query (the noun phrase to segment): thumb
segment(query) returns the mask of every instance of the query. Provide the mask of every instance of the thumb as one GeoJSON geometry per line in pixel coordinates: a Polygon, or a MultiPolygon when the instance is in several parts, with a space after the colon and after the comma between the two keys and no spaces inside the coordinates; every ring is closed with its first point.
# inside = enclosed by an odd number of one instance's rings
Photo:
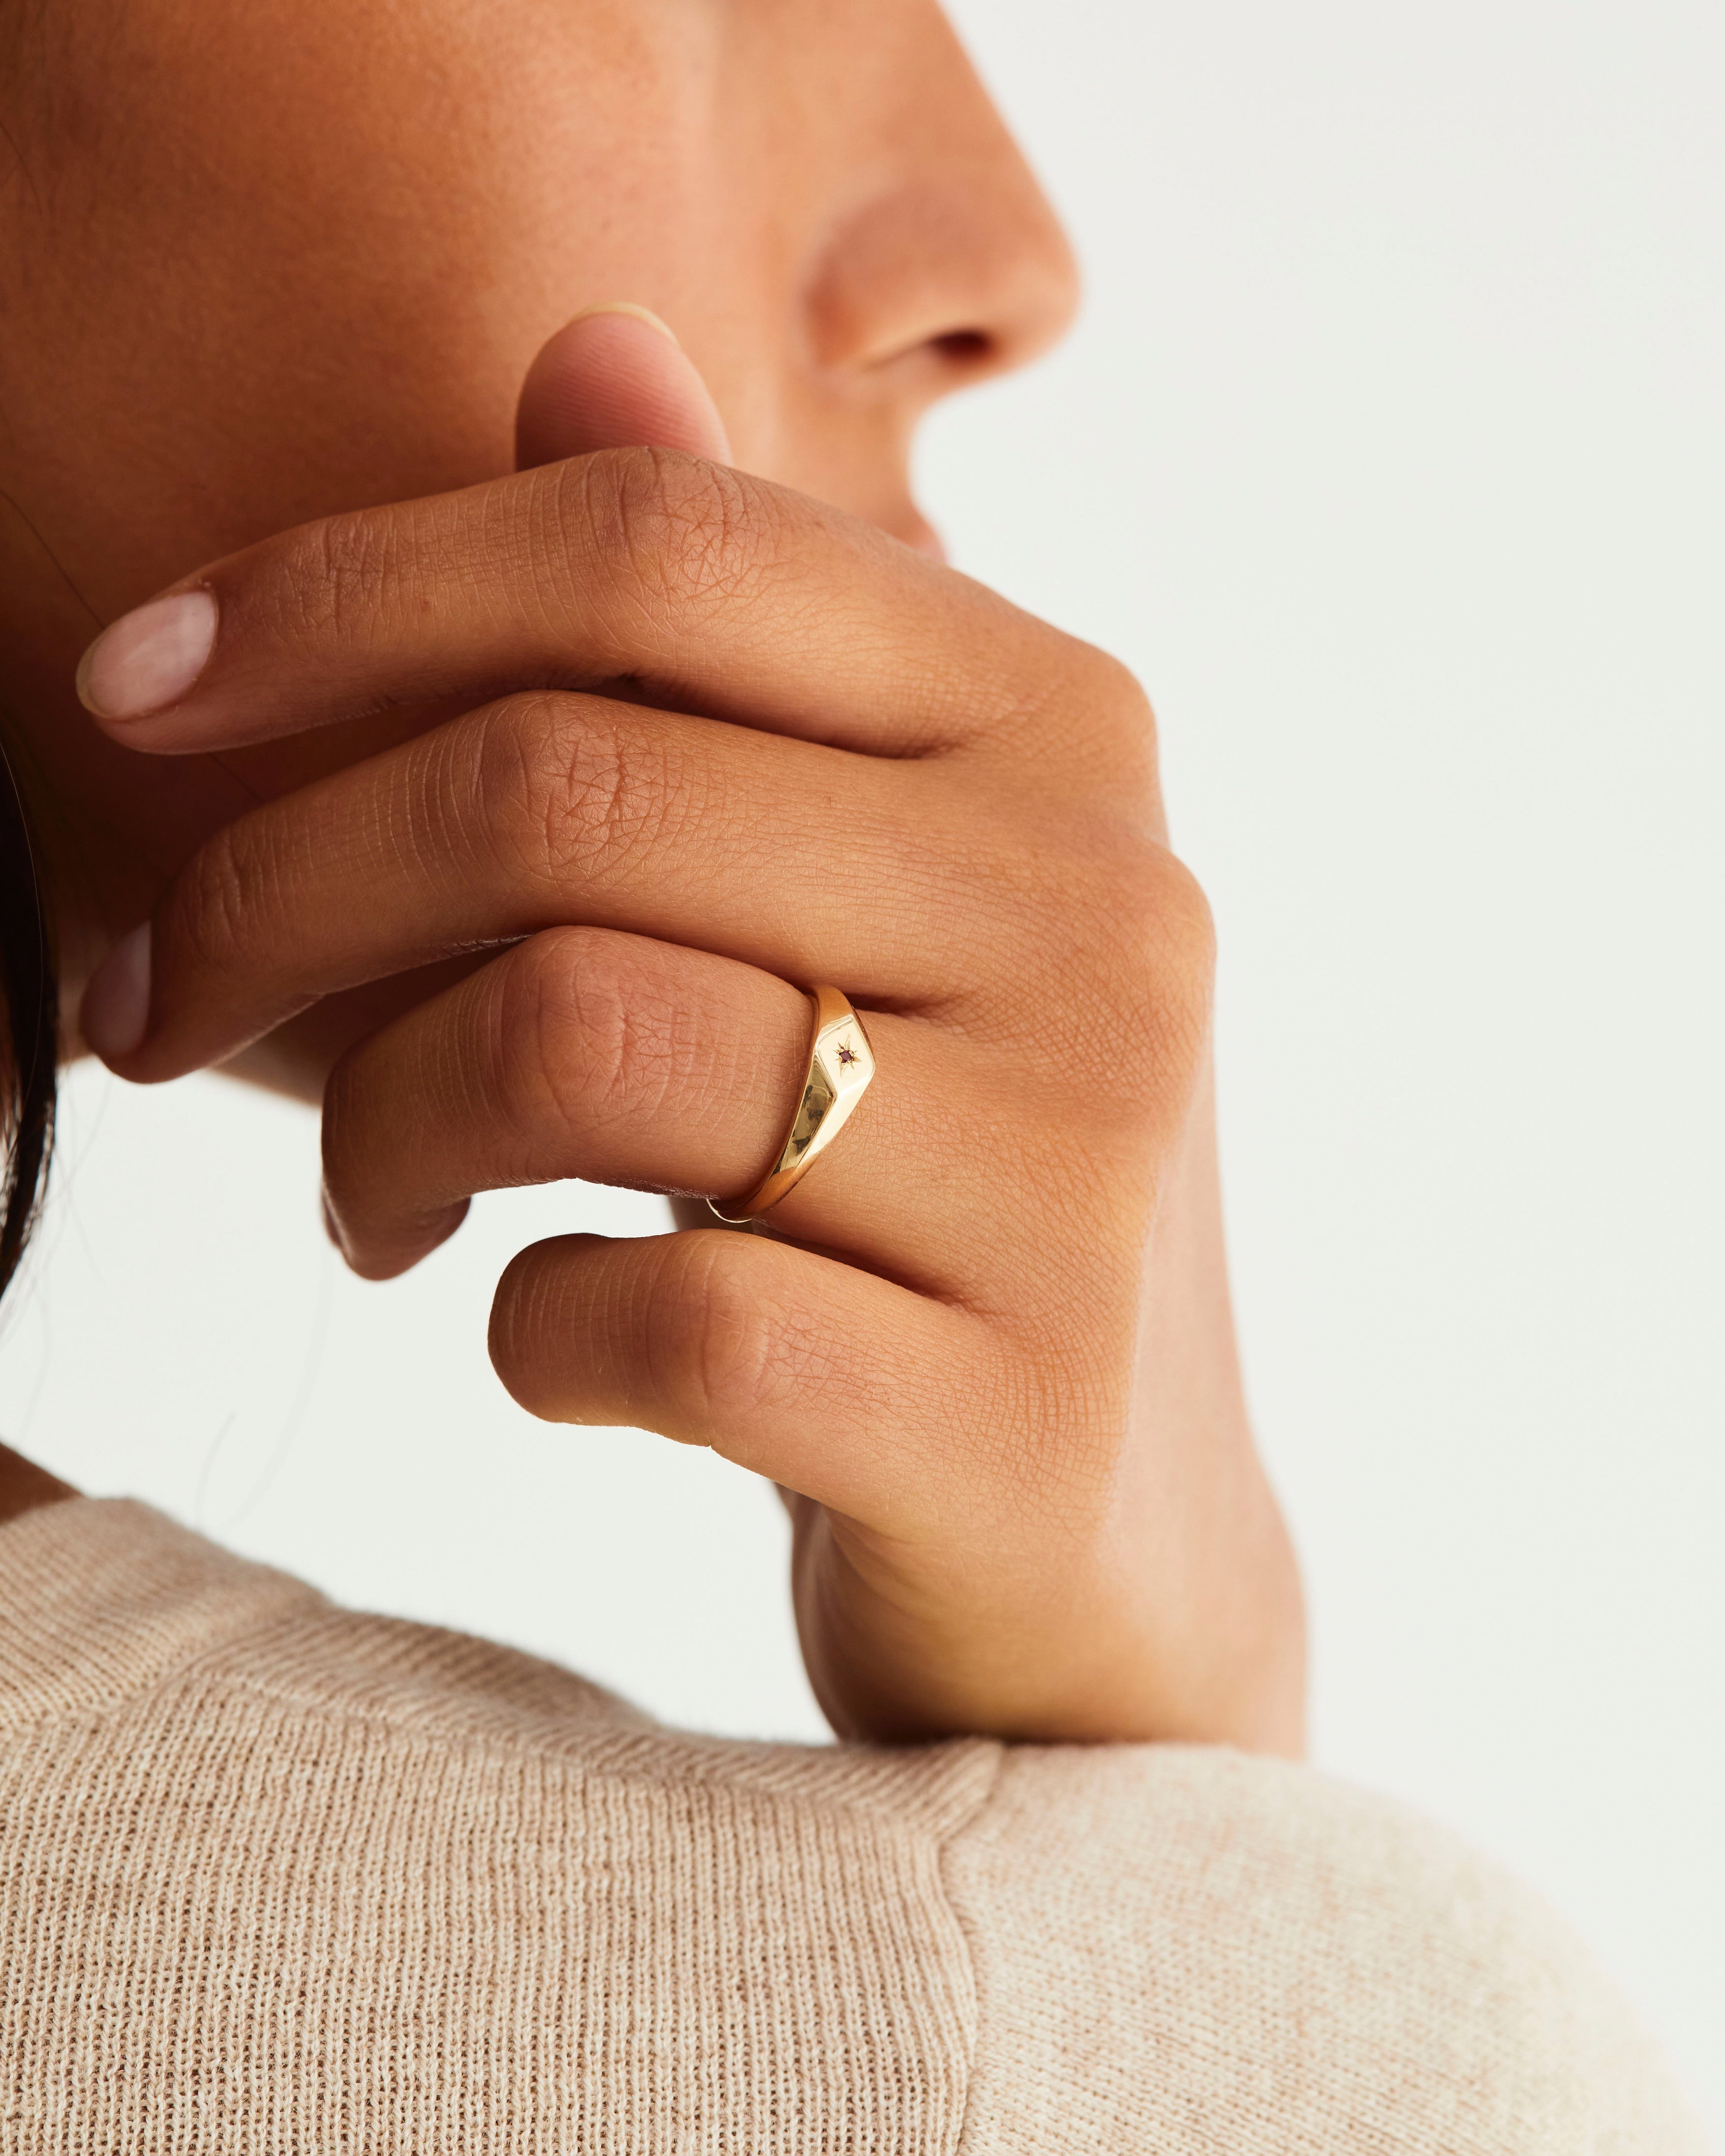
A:
{"type": "Polygon", "coordinates": [[[732,457],[724,425],[703,380],[666,325],[643,308],[614,302],[579,314],[543,346],[527,372],[516,413],[516,465],[521,470],[607,448],[663,446],[728,465],[732,457]]]}

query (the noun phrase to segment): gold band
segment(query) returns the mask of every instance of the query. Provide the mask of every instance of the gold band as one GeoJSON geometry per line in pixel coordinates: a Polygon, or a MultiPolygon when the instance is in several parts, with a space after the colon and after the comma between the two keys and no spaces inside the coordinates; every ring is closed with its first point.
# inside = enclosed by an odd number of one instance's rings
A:
{"type": "Polygon", "coordinates": [[[771,1170],[734,1210],[724,1211],[710,1199],[707,1203],[716,1217],[728,1224],[741,1224],[760,1216],[787,1194],[844,1127],[875,1073],[875,1059],[858,1014],[839,988],[819,984],[807,990],[814,1006],[814,1021],[807,1072],[793,1120],[771,1170]]]}

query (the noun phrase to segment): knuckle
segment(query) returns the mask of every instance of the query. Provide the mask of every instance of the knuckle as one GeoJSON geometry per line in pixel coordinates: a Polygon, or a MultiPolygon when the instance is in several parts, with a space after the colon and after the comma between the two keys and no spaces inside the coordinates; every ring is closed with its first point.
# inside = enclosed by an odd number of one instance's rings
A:
{"type": "Polygon", "coordinates": [[[1049,742],[1057,743],[1060,767],[1074,800],[1106,800],[1112,813],[1128,814],[1158,830],[1162,814],[1158,762],[1158,732],[1153,708],[1144,688],[1124,663],[1098,647],[1040,624],[1043,653],[1017,689],[1008,732],[1021,733],[1037,749],[1036,767],[1043,769],[1049,742]]]}
{"type": "Polygon", "coordinates": [[[1095,647],[1086,647],[1084,687],[1087,708],[1091,711],[1104,752],[1111,794],[1115,803],[1155,826],[1160,824],[1161,810],[1157,721],[1149,696],[1138,680],[1122,661],[1095,647]]]}
{"type": "Polygon", "coordinates": [[[621,726],[598,700],[555,692],[529,692],[504,700],[484,714],[474,777],[480,827],[505,877],[562,893],[575,882],[590,889],[616,880],[694,810],[691,776],[665,731],[648,722],[621,726]]]}
{"type": "Polygon", "coordinates": [[[1052,901],[1057,927],[1045,945],[1050,980],[1046,1026],[1062,1089],[1091,1114],[1099,1086],[1107,1093],[1111,1124],[1158,1122],[1171,1096],[1183,1098],[1208,1038],[1216,950],[1209,906],[1195,879],[1175,856],[1152,840],[1127,837],[1108,847],[1106,856],[1060,874],[1052,901]]]}
{"type": "Polygon", "coordinates": [[[1147,693],[1128,666],[1117,657],[1096,645],[1081,645],[1084,685],[1088,699],[1117,726],[1128,733],[1155,736],[1154,714],[1147,693]]]}
{"type": "Polygon", "coordinates": [[[665,1270],[658,1284],[648,1348],[655,1388],[692,1427],[732,1430],[819,1390],[830,1355],[809,1315],[760,1276],[767,1269],[747,1262],[754,1253],[741,1239],[716,1232],[677,1237],[667,1248],[665,1270]]]}
{"type": "Polygon", "coordinates": [[[265,598],[283,636],[295,639],[347,638],[374,617],[380,597],[392,588],[399,540],[394,521],[373,511],[359,511],[324,519],[286,536],[265,588],[265,598]]]}
{"type": "Polygon", "coordinates": [[[541,932],[501,963],[494,1041],[495,1091],[505,1113],[517,1123],[539,1126],[547,1116],[567,1130],[588,1133],[660,1111],[676,1093],[688,1060],[680,1008],[666,984],[629,939],[603,930],[572,927],[541,932]]]}
{"type": "Polygon", "coordinates": [[[1114,880],[1118,893],[1111,952],[1120,974],[1115,997],[1162,1050],[1181,1044],[1194,1048],[1202,1042],[1209,1024],[1217,944],[1213,916],[1204,891],[1189,869],[1165,848],[1146,844],[1132,860],[1117,869],[1114,880]]]}
{"type": "Polygon", "coordinates": [[[1107,954],[1122,972],[1118,993],[1148,1011],[1184,1009],[1197,998],[1208,1010],[1209,984],[1216,962],[1216,926],[1199,880],[1179,858],[1159,845],[1143,845],[1108,872],[1108,898],[1104,903],[1107,954]]]}
{"type": "Polygon", "coordinates": [[[220,972],[244,957],[258,912],[258,900],[267,894],[271,858],[245,819],[219,829],[195,855],[175,882],[167,916],[158,935],[181,963],[200,973],[220,972]]]}
{"type": "Polygon", "coordinates": [[[623,582],[635,606],[697,612],[749,595],[772,556],[773,515],[764,493],[728,469],[661,449],[607,451],[562,468],[565,514],[577,519],[604,564],[623,582]]]}

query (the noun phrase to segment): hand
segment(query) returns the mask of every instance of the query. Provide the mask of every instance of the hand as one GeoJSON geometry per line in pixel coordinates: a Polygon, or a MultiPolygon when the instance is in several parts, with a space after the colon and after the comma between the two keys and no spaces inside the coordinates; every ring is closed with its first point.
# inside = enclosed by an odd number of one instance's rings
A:
{"type": "Polygon", "coordinates": [[[448,496],[331,518],[249,548],[186,580],[178,613],[129,617],[86,660],[86,695],[115,737],[159,754],[233,747],[402,705],[455,716],[242,818],[202,848],[90,985],[85,1032],[124,1076],[153,1082],[226,1059],[321,998],[466,953],[484,962],[369,1033],[336,1063],[324,1098],[326,1207],[347,1261],[370,1278],[401,1273],[454,1231],[475,1191],[572,1177],[734,1199],[775,1154],[809,1048],[808,982],[837,983],[864,1012],[879,1071],[850,1124],[756,1234],[711,1228],[628,1241],[572,1234],[522,1251],[502,1276],[490,1320],[493,1362],[516,1399],[549,1420],[641,1426],[713,1449],[782,1486],[795,1516],[795,1607],[813,1685],[839,1732],[897,1740],[969,1731],[1035,1739],[1194,1738],[1291,1750],[1299,1742],[1301,1641],[1292,1559],[1245,1426],[1228,1312],[1209,1101],[1210,921],[1200,892],[1167,848],[1147,706],[1118,665],[851,518],[690,454],[629,449],[578,457],[448,496]]]}

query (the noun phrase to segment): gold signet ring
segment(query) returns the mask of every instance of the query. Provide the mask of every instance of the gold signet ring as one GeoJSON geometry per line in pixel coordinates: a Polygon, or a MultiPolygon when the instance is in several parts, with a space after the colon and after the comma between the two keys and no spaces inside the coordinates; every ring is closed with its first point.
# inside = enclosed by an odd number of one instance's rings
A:
{"type": "Polygon", "coordinates": [[[875,1059],[858,1014],[839,988],[819,984],[807,990],[814,1008],[814,1021],[807,1072],[793,1117],[773,1167],[751,1193],[728,1212],[709,1199],[711,1210],[727,1224],[739,1224],[759,1217],[786,1195],[838,1134],[852,1113],[875,1075],[875,1059]]]}

